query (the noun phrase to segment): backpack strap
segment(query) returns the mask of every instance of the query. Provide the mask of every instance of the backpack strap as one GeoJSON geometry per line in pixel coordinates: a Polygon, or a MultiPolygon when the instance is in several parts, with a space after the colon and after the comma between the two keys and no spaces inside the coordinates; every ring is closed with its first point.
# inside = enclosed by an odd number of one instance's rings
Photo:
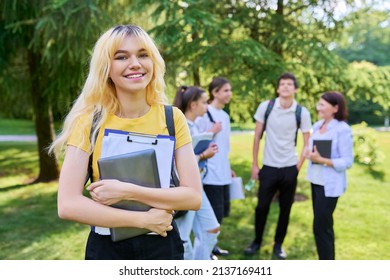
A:
{"type": "Polygon", "coordinates": [[[170,136],[175,136],[175,129],[173,117],[173,111],[172,106],[168,105],[164,105],[165,115],[167,128],[170,136]]]}
{"type": "Polygon", "coordinates": [[[301,123],[301,118],[302,106],[299,104],[298,103],[296,109],[295,113],[297,128],[295,136],[295,147],[297,143],[297,137],[298,131],[300,127],[301,123]]]}
{"type": "MultiPolygon", "coordinates": [[[[171,105],[164,105],[165,116],[167,128],[170,136],[175,136],[175,129],[173,115],[173,109],[171,105]]],[[[174,169],[174,161],[172,165],[171,175],[171,179],[172,183],[176,186],[179,186],[180,183],[176,173],[174,169]]]]}
{"type": "MultiPolygon", "coordinates": [[[[167,128],[170,136],[175,136],[175,129],[173,115],[173,110],[171,105],[164,105],[165,115],[167,128]]],[[[180,181],[175,170],[174,165],[175,167],[175,162],[173,161],[171,172],[171,178],[170,187],[175,187],[180,186],[180,181]]],[[[174,218],[176,219],[185,215],[188,211],[189,210],[180,210],[174,212],[174,218]]]]}
{"type": "MultiPolygon", "coordinates": [[[[84,185],[90,180],[91,184],[93,181],[93,171],[92,167],[93,157],[93,150],[89,157],[89,159],[87,171],[87,177],[84,185]]],[[[97,125],[97,123],[101,113],[99,112],[94,112],[91,128],[90,133],[89,139],[92,146],[92,135],[97,125]]],[[[96,136],[97,134],[98,136],[99,131],[98,129],[96,136]]],[[[95,140],[96,142],[96,139],[95,140]]]]}
{"type": "Polygon", "coordinates": [[[266,125],[268,117],[270,114],[273,108],[275,101],[275,99],[271,99],[268,104],[267,107],[266,112],[265,110],[264,121],[263,128],[260,135],[260,139],[262,139],[264,132],[266,129],[266,125]]]}
{"type": "MultiPolygon", "coordinates": [[[[260,139],[262,139],[263,134],[266,129],[266,125],[268,117],[270,114],[273,108],[275,101],[275,99],[271,99],[268,104],[267,107],[264,117],[264,122],[263,129],[260,135],[260,139]]],[[[295,135],[295,147],[297,143],[297,137],[298,131],[300,127],[301,122],[301,118],[302,106],[299,104],[298,103],[296,109],[295,113],[297,128],[295,135]]]]}
{"type": "Polygon", "coordinates": [[[215,123],[215,121],[212,116],[210,112],[209,111],[208,109],[207,112],[208,117],[212,123],[215,123]]]}

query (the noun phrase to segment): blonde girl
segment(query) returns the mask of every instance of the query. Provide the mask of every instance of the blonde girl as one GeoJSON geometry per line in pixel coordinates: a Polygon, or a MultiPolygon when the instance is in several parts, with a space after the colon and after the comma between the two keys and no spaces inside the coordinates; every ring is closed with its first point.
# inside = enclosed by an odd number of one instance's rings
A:
{"type": "Polygon", "coordinates": [[[92,54],[89,73],[83,89],[66,118],[62,132],[50,147],[50,151],[65,152],[59,181],[58,198],[58,214],[60,218],[90,225],[91,229],[86,246],[86,259],[183,259],[183,247],[172,216],[173,210],[198,210],[201,202],[201,184],[196,160],[192,149],[191,138],[185,117],[178,108],[173,108],[176,135],[175,160],[181,186],[177,188],[152,189],[116,180],[99,180],[97,161],[101,156],[102,140],[105,129],[115,129],[148,134],[168,134],[165,120],[164,107],[166,101],[164,76],[165,64],[156,46],[147,33],[138,26],[128,25],[119,25],[108,30],[98,39],[92,54]],[[147,234],[116,242],[111,241],[108,228],[112,227],[132,227],[145,228],[157,234],[147,234]],[[153,207],[146,212],[127,211],[108,206],[124,199],[140,201],[153,207]],[[84,186],[90,154],[92,154],[92,183],[86,188],[91,197],[83,196],[84,186]],[[93,116],[97,116],[96,128],[91,131],[93,116]]]}

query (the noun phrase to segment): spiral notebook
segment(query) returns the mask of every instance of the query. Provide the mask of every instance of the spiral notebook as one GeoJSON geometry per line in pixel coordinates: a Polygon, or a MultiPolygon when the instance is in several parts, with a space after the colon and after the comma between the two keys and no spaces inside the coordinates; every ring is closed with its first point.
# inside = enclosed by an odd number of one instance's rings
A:
{"type": "MultiPolygon", "coordinates": [[[[153,149],[147,149],[138,151],[114,156],[102,158],[98,160],[98,166],[100,174],[100,179],[116,179],[125,182],[132,183],[146,187],[155,188],[160,188],[160,182],[155,150],[153,149]]],[[[118,241],[151,232],[149,230],[140,228],[128,227],[124,228],[110,228],[111,237],[113,241],[118,241]]],[[[137,201],[124,200],[110,206],[117,208],[135,211],[147,211],[152,207],[137,201]]]]}

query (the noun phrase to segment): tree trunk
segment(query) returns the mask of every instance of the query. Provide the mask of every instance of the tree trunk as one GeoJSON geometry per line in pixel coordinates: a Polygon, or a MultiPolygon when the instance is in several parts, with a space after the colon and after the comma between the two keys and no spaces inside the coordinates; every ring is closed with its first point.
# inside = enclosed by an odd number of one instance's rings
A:
{"type": "Polygon", "coordinates": [[[39,175],[35,182],[46,182],[58,179],[59,175],[58,162],[54,156],[50,156],[47,152],[47,148],[54,139],[54,133],[53,120],[49,96],[43,92],[47,82],[47,75],[43,74],[47,71],[42,71],[40,55],[36,54],[32,50],[28,50],[28,60],[31,79],[31,88],[30,90],[32,98],[33,109],[35,117],[35,126],[38,144],[39,164],[39,175]]]}
{"type": "MultiPolygon", "coordinates": [[[[280,34],[283,34],[284,32],[283,28],[284,12],[284,5],[283,0],[278,0],[277,5],[276,16],[277,20],[276,25],[276,32],[280,34]]],[[[282,44],[280,43],[281,44],[277,44],[274,46],[274,50],[282,59],[283,57],[283,53],[282,44]]]]}
{"type": "Polygon", "coordinates": [[[195,70],[194,68],[193,77],[194,85],[196,86],[200,86],[200,78],[199,69],[198,66],[195,70]]]}
{"type": "MultiPolygon", "coordinates": [[[[200,76],[199,65],[197,61],[195,65],[193,65],[193,81],[195,86],[200,86],[200,76]]],[[[196,32],[195,31],[192,35],[192,40],[195,41],[199,39],[199,34],[196,32]]]]}

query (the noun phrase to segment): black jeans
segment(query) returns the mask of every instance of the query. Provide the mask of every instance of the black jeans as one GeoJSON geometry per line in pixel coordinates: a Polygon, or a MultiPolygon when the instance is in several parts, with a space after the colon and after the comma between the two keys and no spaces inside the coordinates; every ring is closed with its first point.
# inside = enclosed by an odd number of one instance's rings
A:
{"type": "Polygon", "coordinates": [[[289,167],[281,168],[277,168],[264,165],[259,172],[259,180],[258,203],[255,214],[255,238],[254,242],[257,244],[261,244],[269,210],[273,198],[277,191],[279,191],[279,215],[278,222],[274,239],[275,243],[282,244],[286,235],[289,221],[290,212],[294,199],[297,183],[298,170],[297,170],[296,165],[289,167]]]}
{"type": "Polygon", "coordinates": [[[335,239],[333,227],[333,213],[337,205],[338,197],[325,197],[324,186],[313,184],[311,184],[312,196],[313,214],[314,212],[313,230],[318,254],[320,260],[335,260],[335,239]]]}
{"type": "Polygon", "coordinates": [[[116,242],[113,242],[110,235],[101,235],[91,231],[88,238],[85,259],[88,260],[183,260],[184,249],[176,224],[173,222],[174,229],[168,232],[168,237],[163,237],[159,235],[146,235],[146,234],[116,242]]]}

